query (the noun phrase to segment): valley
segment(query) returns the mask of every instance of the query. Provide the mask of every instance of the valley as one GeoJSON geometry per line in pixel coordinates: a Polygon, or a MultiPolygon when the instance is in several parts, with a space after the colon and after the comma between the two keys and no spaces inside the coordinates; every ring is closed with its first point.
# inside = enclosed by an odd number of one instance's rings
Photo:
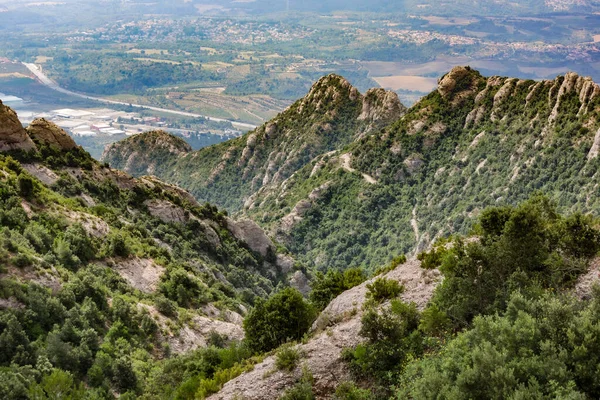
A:
{"type": "Polygon", "coordinates": [[[251,0],[104,0],[0,1],[0,282],[0,398],[10,400],[268,400],[517,399],[592,399],[600,397],[600,197],[600,7],[591,0],[464,1],[251,0]]]}

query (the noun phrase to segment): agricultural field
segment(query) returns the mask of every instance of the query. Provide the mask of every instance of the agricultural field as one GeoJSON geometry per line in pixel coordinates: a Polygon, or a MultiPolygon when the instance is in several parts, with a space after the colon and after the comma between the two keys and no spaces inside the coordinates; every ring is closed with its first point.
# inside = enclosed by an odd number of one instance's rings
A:
{"type": "MultiPolygon", "coordinates": [[[[329,2],[326,8],[314,6],[312,12],[306,9],[313,2],[290,2],[290,13],[262,0],[249,3],[235,2],[228,6],[199,1],[168,4],[159,1],[148,5],[148,16],[123,4],[118,23],[107,10],[98,10],[96,23],[81,20],[78,27],[58,24],[59,16],[39,35],[31,25],[6,30],[6,47],[0,50],[0,57],[37,64],[62,87],[75,92],[195,113],[252,124],[259,124],[271,118],[309,90],[311,85],[322,76],[331,73],[341,74],[361,91],[378,86],[397,91],[405,105],[411,105],[435,87],[439,77],[457,65],[469,65],[487,75],[518,76],[523,78],[546,79],[571,70],[600,80],[600,15],[561,8],[560,13],[552,14],[532,6],[530,15],[523,17],[523,9],[516,15],[508,4],[500,14],[496,4],[486,3],[481,16],[466,12],[462,0],[446,8],[441,16],[427,3],[407,3],[395,13],[368,12],[352,2],[329,2]]],[[[44,18],[63,9],[62,5],[40,8],[44,18]]],[[[20,78],[19,71],[0,71],[0,78],[20,78]]],[[[389,3],[370,4],[369,9],[390,8],[389,3]]],[[[23,8],[7,6],[7,15],[23,8]]],[[[65,4],[78,4],[76,0],[69,0],[65,4]]]]}

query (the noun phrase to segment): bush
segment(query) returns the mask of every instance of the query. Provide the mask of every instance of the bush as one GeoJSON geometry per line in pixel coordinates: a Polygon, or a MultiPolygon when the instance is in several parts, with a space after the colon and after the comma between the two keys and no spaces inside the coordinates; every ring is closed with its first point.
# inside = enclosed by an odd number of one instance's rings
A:
{"type": "Polygon", "coordinates": [[[600,398],[600,385],[596,373],[600,360],[600,338],[598,331],[600,327],[600,300],[596,292],[592,301],[586,304],[571,298],[548,293],[537,299],[529,298],[515,291],[511,296],[504,314],[476,317],[471,328],[452,339],[442,352],[417,360],[408,367],[400,382],[400,389],[397,394],[397,399],[414,398],[566,398],[573,399],[600,398]]]}
{"type": "Polygon", "coordinates": [[[404,291],[404,287],[397,281],[384,278],[378,278],[372,283],[367,285],[368,292],[367,293],[367,298],[371,299],[376,302],[381,302],[385,300],[392,299],[398,296],[404,291]]]}
{"type": "Polygon", "coordinates": [[[127,258],[130,254],[130,249],[127,243],[125,236],[120,232],[115,232],[108,235],[106,243],[106,248],[105,252],[107,256],[111,257],[120,257],[127,258]]]}
{"type": "Polygon", "coordinates": [[[299,382],[294,386],[286,391],[280,398],[279,400],[314,400],[315,398],[311,384],[307,382],[299,382]]]}
{"type": "Polygon", "coordinates": [[[177,308],[177,304],[174,302],[161,295],[155,299],[155,304],[158,311],[164,315],[168,317],[176,317],[178,313],[177,308]]]}
{"type": "Polygon", "coordinates": [[[361,389],[353,382],[342,382],[336,389],[335,393],[334,400],[368,400],[372,399],[371,392],[365,389],[361,389]]]}
{"type": "Polygon", "coordinates": [[[62,239],[74,256],[76,256],[81,262],[86,263],[94,259],[96,251],[95,247],[83,226],[79,224],[75,224],[68,227],[64,234],[62,239]]]}
{"type": "Polygon", "coordinates": [[[343,272],[336,270],[330,270],[325,274],[317,273],[315,279],[311,284],[312,290],[309,296],[310,300],[318,310],[324,309],[329,303],[333,299],[343,292],[364,282],[368,278],[362,268],[349,268],[343,272]]]}
{"type": "Polygon", "coordinates": [[[316,315],[314,308],[305,300],[300,292],[293,288],[287,288],[270,297],[267,301],[257,300],[255,307],[250,311],[243,323],[247,342],[251,349],[258,352],[265,352],[275,348],[289,340],[300,340],[310,327],[316,315]]]}
{"type": "Polygon", "coordinates": [[[448,317],[445,312],[441,311],[434,303],[425,309],[421,314],[421,320],[419,324],[419,330],[427,335],[434,336],[439,336],[444,332],[451,327],[451,323],[448,317]]]}
{"type": "Polygon", "coordinates": [[[11,261],[16,267],[23,268],[32,265],[33,261],[29,255],[22,253],[20,253],[12,257],[11,261]]]}
{"type": "Polygon", "coordinates": [[[167,271],[163,276],[159,288],[162,293],[169,299],[175,301],[179,306],[183,307],[198,306],[207,302],[208,298],[207,294],[208,288],[202,285],[198,279],[181,268],[174,268],[167,271]]]}
{"type": "Polygon", "coordinates": [[[300,354],[293,344],[285,344],[277,351],[275,363],[276,367],[280,370],[286,370],[290,372],[294,370],[297,366],[300,359],[300,354]]]}
{"type": "Polygon", "coordinates": [[[312,387],[314,380],[312,374],[308,368],[304,365],[302,373],[302,376],[299,382],[296,383],[296,385],[286,391],[278,400],[314,400],[315,398],[312,387]]]}
{"type": "Polygon", "coordinates": [[[35,383],[29,389],[29,398],[34,399],[68,399],[77,400],[85,398],[85,389],[81,383],[77,384],[70,373],[56,369],[49,375],[44,377],[39,384],[35,383]]]}
{"type": "Polygon", "coordinates": [[[466,327],[476,315],[493,313],[503,310],[510,295],[515,289],[524,292],[536,291],[546,288],[563,288],[571,284],[586,268],[587,258],[596,253],[599,245],[598,232],[587,219],[577,215],[564,219],[557,213],[553,205],[544,197],[536,196],[514,208],[487,209],[480,220],[481,240],[467,243],[457,238],[441,262],[440,270],[445,278],[435,290],[433,303],[450,318],[456,327],[466,327]]]}
{"type": "Polygon", "coordinates": [[[415,303],[407,304],[394,299],[389,306],[379,310],[372,305],[368,307],[363,316],[360,335],[368,340],[353,349],[346,349],[343,354],[343,358],[349,363],[352,371],[361,378],[375,378],[385,387],[389,387],[402,372],[409,361],[420,356],[423,352],[423,337],[418,330],[419,316],[415,303]]]}
{"type": "Polygon", "coordinates": [[[19,194],[25,198],[29,198],[33,195],[34,191],[34,183],[33,179],[29,175],[22,172],[18,175],[17,180],[17,185],[19,190],[19,194]]]}

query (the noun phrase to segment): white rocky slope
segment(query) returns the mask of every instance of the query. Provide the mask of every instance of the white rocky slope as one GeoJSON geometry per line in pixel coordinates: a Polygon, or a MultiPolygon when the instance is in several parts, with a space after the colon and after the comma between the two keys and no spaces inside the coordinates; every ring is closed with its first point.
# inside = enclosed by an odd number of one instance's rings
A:
{"type": "MultiPolygon", "coordinates": [[[[298,344],[297,348],[302,356],[299,366],[292,373],[277,370],[274,356],[268,357],[251,371],[243,374],[225,384],[220,392],[209,397],[210,400],[242,399],[247,400],[276,399],[299,380],[304,366],[310,370],[314,378],[314,389],[317,399],[330,399],[336,386],[345,380],[350,379],[349,372],[341,359],[342,349],[359,344],[362,340],[359,334],[361,324],[362,308],[367,290],[366,286],[372,279],[343,293],[332,301],[321,314],[313,326],[313,337],[305,344],[298,344]]],[[[406,287],[401,299],[407,302],[415,302],[419,309],[423,309],[431,297],[434,289],[440,280],[440,276],[437,270],[428,271],[420,268],[420,261],[411,260],[384,275],[386,278],[399,281],[406,287]]]]}

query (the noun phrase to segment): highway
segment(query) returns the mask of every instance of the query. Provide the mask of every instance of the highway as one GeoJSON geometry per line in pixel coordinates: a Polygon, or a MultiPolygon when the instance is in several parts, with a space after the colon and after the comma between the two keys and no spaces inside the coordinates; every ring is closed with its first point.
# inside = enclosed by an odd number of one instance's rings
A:
{"type": "Polygon", "coordinates": [[[216,122],[230,122],[235,127],[242,130],[251,130],[256,128],[255,125],[213,117],[210,117],[198,114],[181,111],[167,109],[144,105],[134,104],[95,97],[75,92],[62,88],[55,82],[49,78],[33,63],[23,63],[24,66],[35,75],[42,84],[56,91],[73,96],[106,104],[121,105],[130,106],[136,108],[145,109],[159,112],[195,118],[205,118],[208,120],[216,122]]]}

